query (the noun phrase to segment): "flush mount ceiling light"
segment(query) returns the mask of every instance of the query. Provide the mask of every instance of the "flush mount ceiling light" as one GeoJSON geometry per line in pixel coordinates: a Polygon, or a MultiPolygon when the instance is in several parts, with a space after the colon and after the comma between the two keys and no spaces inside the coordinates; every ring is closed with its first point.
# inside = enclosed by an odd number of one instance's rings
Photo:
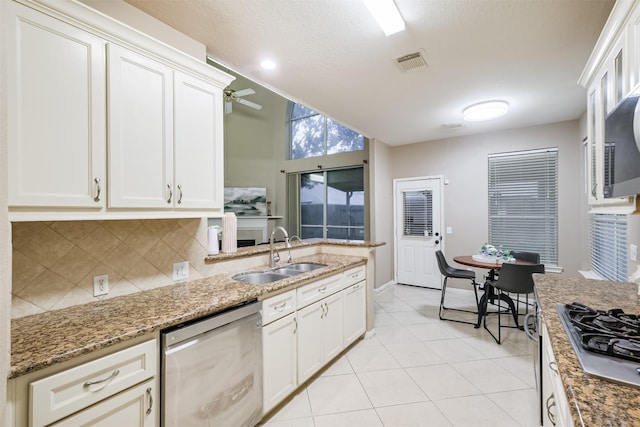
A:
{"type": "Polygon", "coordinates": [[[463,117],[465,121],[486,121],[498,118],[506,114],[508,110],[508,103],[504,101],[489,101],[471,105],[463,110],[463,117]]]}
{"type": "Polygon", "coordinates": [[[386,36],[405,30],[405,24],[393,0],[362,0],[383,31],[386,36]]]}
{"type": "Polygon", "coordinates": [[[277,64],[273,60],[269,59],[264,59],[260,64],[262,68],[268,70],[272,70],[276,68],[277,64]]]}

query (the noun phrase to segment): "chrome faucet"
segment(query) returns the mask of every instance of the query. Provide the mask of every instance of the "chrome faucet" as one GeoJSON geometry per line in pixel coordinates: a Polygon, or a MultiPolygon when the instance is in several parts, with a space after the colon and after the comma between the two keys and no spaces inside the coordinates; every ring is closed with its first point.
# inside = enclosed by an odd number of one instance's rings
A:
{"type": "Polygon", "coordinates": [[[274,267],[280,261],[280,257],[279,252],[275,249],[274,243],[274,239],[275,235],[278,230],[282,230],[285,237],[285,246],[289,251],[288,261],[290,264],[292,260],[291,255],[291,250],[290,252],[291,245],[287,231],[281,226],[276,227],[270,235],[269,245],[270,243],[270,267],[274,267]],[[276,250],[274,254],[274,249],[276,250]]]}

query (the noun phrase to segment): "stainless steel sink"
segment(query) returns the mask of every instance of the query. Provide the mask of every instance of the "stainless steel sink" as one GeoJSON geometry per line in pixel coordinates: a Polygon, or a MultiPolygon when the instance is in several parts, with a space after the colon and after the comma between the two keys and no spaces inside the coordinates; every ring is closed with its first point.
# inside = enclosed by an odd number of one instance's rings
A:
{"type": "Polygon", "coordinates": [[[269,271],[245,273],[236,275],[232,277],[235,280],[258,285],[271,283],[283,279],[296,275],[301,274],[325,267],[327,265],[315,263],[297,263],[282,267],[269,271]]]}
{"type": "Polygon", "coordinates": [[[313,263],[295,263],[297,264],[292,264],[285,267],[282,267],[288,270],[293,270],[301,272],[308,272],[316,270],[327,266],[325,264],[313,263]]]}
{"type": "Polygon", "coordinates": [[[286,274],[269,271],[265,272],[246,273],[233,276],[233,279],[247,283],[254,284],[258,285],[271,283],[275,281],[287,278],[292,276],[290,274],[286,274]]]}

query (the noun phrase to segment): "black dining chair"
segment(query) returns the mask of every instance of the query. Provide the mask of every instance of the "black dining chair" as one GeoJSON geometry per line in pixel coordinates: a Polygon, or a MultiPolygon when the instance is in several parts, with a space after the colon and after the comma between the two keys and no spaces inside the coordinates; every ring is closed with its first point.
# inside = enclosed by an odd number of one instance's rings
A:
{"type": "Polygon", "coordinates": [[[444,311],[449,310],[478,314],[478,311],[455,308],[449,308],[445,306],[445,297],[447,285],[447,280],[450,278],[470,280],[474,292],[477,309],[479,305],[479,302],[477,288],[478,285],[475,280],[475,272],[470,270],[456,268],[452,267],[448,264],[442,251],[438,250],[435,253],[440,272],[444,278],[442,285],[440,306],[439,311],[439,318],[443,320],[476,325],[476,321],[466,321],[448,318],[443,317],[444,311]]]}
{"type": "Polygon", "coordinates": [[[534,284],[532,274],[537,273],[545,273],[544,264],[534,264],[528,265],[504,263],[501,268],[499,277],[495,282],[488,284],[493,287],[496,293],[498,302],[501,300],[507,302],[508,310],[500,306],[497,312],[498,322],[498,337],[487,327],[487,314],[485,311],[484,320],[484,328],[488,331],[498,344],[501,344],[501,330],[502,328],[501,315],[510,311],[514,318],[515,326],[503,326],[506,327],[522,329],[518,322],[518,312],[510,298],[504,294],[508,293],[521,295],[522,294],[531,294],[534,290],[534,284]]]}
{"type": "MultiPolygon", "coordinates": [[[[509,253],[517,260],[526,261],[535,264],[540,264],[540,256],[538,253],[526,251],[522,251],[516,250],[509,253]]],[[[516,310],[519,311],[520,307],[520,298],[518,297],[516,301],[516,310]]],[[[533,305],[529,303],[528,295],[527,293],[524,304],[528,306],[533,305]]]]}

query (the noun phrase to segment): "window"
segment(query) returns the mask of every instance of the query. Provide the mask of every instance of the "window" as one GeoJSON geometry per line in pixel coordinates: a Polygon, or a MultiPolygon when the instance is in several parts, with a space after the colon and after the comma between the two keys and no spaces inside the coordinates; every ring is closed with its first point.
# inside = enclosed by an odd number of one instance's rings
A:
{"type": "Polygon", "coordinates": [[[300,159],[353,151],[364,150],[364,137],[356,132],[326,117],[303,105],[294,103],[291,110],[290,127],[290,159],[300,159]]]}
{"type": "Polygon", "coordinates": [[[309,238],[323,238],[347,240],[364,240],[364,202],[363,167],[305,173],[299,174],[300,224],[300,237],[304,239],[309,238]]]}
{"type": "Polygon", "coordinates": [[[627,282],[627,223],[628,217],[624,214],[590,214],[590,230],[591,268],[603,278],[607,280],[627,282]]]}
{"type": "Polygon", "coordinates": [[[489,155],[488,168],[489,242],[495,246],[502,246],[509,250],[519,250],[539,253],[542,263],[549,265],[558,265],[558,170],[557,149],[547,149],[489,155]]]}

